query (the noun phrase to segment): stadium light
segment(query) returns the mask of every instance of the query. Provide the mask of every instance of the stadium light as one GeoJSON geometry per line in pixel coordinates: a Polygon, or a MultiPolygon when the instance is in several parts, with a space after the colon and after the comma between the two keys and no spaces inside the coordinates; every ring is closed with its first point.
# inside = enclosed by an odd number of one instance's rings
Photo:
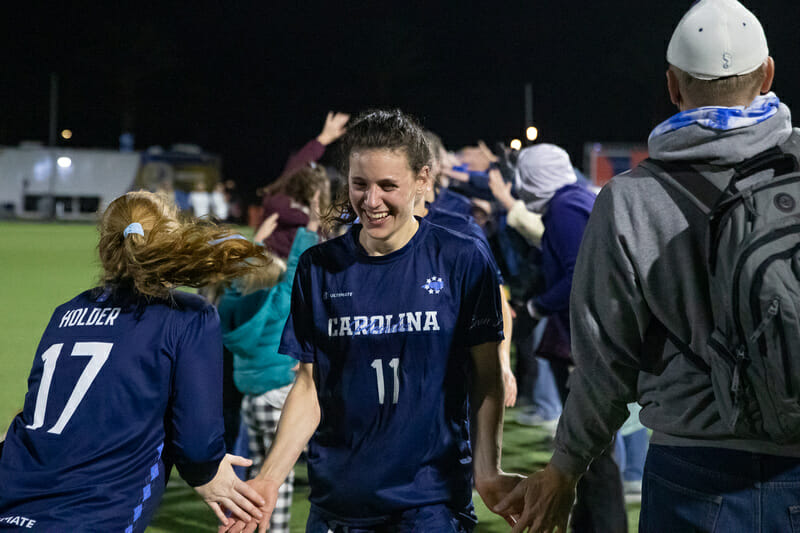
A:
{"type": "Polygon", "coordinates": [[[71,130],[69,129],[63,129],[61,133],[61,137],[66,140],[67,140],[71,139],[73,134],[71,130]]]}
{"type": "Polygon", "coordinates": [[[526,129],[526,138],[530,141],[535,141],[538,136],[538,130],[535,126],[531,126],[526,129]]]}
{"type": "Polygon", "coordinates": [[[522,146],[522,142],[518,139],[513,139],[510,143],[510,148],[514,150],[520,150],[522,146]]]}
{"type": "Polygon", "coordinates": [[[72,163],[71,158],[64,156],[57,158],[57,165],[61,168],[65,169],[70,167],[72,163]]]}

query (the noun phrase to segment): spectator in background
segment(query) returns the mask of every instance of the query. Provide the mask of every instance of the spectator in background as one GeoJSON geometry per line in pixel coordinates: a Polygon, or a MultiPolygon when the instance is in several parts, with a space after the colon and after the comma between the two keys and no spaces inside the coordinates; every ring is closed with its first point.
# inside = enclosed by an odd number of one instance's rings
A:
{"type": "MultiPolygon", "coordinates": [[[[533,401],[530,407],[517,413],[517,422],[523,425],[542,427],[551,435],[555,435],[556,426],[562,410],[562,403],[566,385],[566,375],[565,362],[561,362],[557,372],[561,371],[561,388],[556,381],[550,361],[534,355],[541,342],[547,323],[546,317],[540,319],[531,317],[538,322],[531,331],[521,336],[517,353],[519,358],[525,358],[525,363],[519,366],[530,374],[530,379],[521,381],[530,385],[532,390],[522,392],[533,401]]],[[[540,247],[544,228],[541,215],[528,209],[523,200],[515,198],[512,194],[512,183],[506,181],[498,168],[492,168],[489,172],[489,187],[496,200],[505,211],[507,224],[525,238],[530,246],[540,247]]],[[[523,317],[518,322],[526,325],[531,322],[523,317]]]]}
{"type": "Polygon", "coordinates": [[[432,199],[425,198],[430,204],[438,209],[470,217],[471,204],[470,199],[460,193],[452,192],[449,188],[450,180],[446,172],[459,163],[455,156],[449,153],[445,148],[440,137],[432,132],[427,132],[426,137],[430,146],[433,160],[432,174],[433,180],[431,193],[432,199]]]}
{"type": "Polygon", "coordinates": [[[201,181],[197,181],[189,195],[189,202],[193,215],[198,218],[206,216],[210,214],[211,201],[211,197],[206,187],[205,182],[201,181]]]}
{"type": "Polygon", "coordinates": [[[24,517],[40,531],[144,531],[163,495],[172,465],[203,498],[225,525],[224,507],[239,517],[259,516],[260,497],[235,476],[231,465],[249,465],[249,461],[224,453],[222,412],[222,345],[217,311],[200,296],[173,290],[178,285],[198,287],[265,267],[267,260],[260,249],[226,230],[207,223],[179,222],[176,208],[158,194],[133,191],[112,201],[99,222],[99,254],[103,269],[101,286],[82,293],[56,309],[43,335],[32,368],[23,412],[15,417],[9,429],[0,458],[0,530],[9,525],[8,517],[24,517]]]}
{"type": "Polygon", "coordinates": [[[274,213],[279,215],[277,220],[278,226],[264,244],[273,252],[283,258],[288,256],[297,229],[306,225],[309,219],[310,199],[320,189],[320,208],[326,211],[330,201],[330,181],[324,167],[318,164],[327,146],[339,139],[346,131],[345,125],[350,118],[350,114],[329,112],[321,133],[305,145],[296,153],[290,156],[282,173],[276,180],[263,189],[262,209],[259,224],[274,213]]]}
{"type": "MultiPolygon", "coordinates": [[[[527,309],[531,317],[537,319],[548,318],[536,353],[546,354],[562,370],[555,373],[559,390],[566,391],[567,368],[570,345],[569,301],[575,265],[580,245],[595,199],[594,193],[578,182],[567,152],[556,145],[544,143],[522,149],[518,155],[515,187],[517,194],[527,210],[540,216],[544,229],[541,239],[544,291],[527,302],[527,309]]],[[[573,524],[576,531],[618,532],[628,530],[620,472],[613,458],[613,447],[608,447],[594,462],[578,486],[578,498],[573,514],[573,524]]],[[[533,227],[535,219],[521,212],[511,218],[519,228],[533,227]]],[[[494,188],[504,203],[509,205],[508,186],[499,185],[495,174],[494,188]]],[[[508,211],[519,210],[519,204],[515,201],[508,211]]],[[[521,229],[523,234],[531,234],[527,229],[521,229]]]]}
{"type": "MultiPolygon", "coordinates": [[[[288,258],[284,257],[287,267],[276,280],[266,286],[250,283],[248,276],[236,281],[223,295],[218,305],[223,333],[223,343],[234,355],[234,379],[236,386],[244,395],[241,407],[242,417],[247,427],[250,459],[254,461],[247,477],[253,478],[258,474],[274,439],[283,406],[294,380],[297,361],[286,355],[278,354],[278,344],[290,309],[292,285],[300,255],[318,242],[319,216],[319,189],[311,201],[308,225],[297,230],[288,258]]],[[[277,503],[270,519],[270,531],[274,533],[288,533],[294,480],[293,469],[279,488],[277,503]]],[[[270,225],[274,216],[264,222],[270,225]]]]}
{"type": "MultiPolygon", "coordinates": [[[[708,217],[688,195],[680,192],[648,164],[614,177],[600,192],[577,259],[571,307],[575,369],[570,378],[570,394],[559,425],[553,457],[545,469],[530,476],[498,509],[522,513],[515,530],[548,531],[566,526],[576,483],[594,457],[607,447],[629,414],[626,404],[635,400],[642,406],[641,421],[653,431],[644,471],[640,531],[790,531],[796,528],[800,481],[800,446],[797,441],[780,443],[765,435],[754,436],[733,428],[722,416],[725,405],[733,401],[732,382],[712,380],[710,364],[721,365],[725,358],[711,351],[712,335],[718,344],[715,317],[722,302],[711,300],[707,245],[708,217]]],[[[710,201],[738,188],[731,180],[737,166],[766,151],[777,149],[796,161],[800,153],[800,131],[792,126],[790,109],[770,90],[776,69],[761,24],[753,14],[735,0],[699,0],[678,23],[668,44],[666,81],[669,95],[679,112],[654,128],[647,141],[650,157],[683,169],[687,182],[704,186],[710,201]]],[[[770,343],[779,344],[775,330],[796,317],[793,311],[789,320],[781,318],[766,330],[770,343]]],[[[753,177],[762,184],[773,181],[773,168],[753,177]]],[[[763,355],[745,348],[743,361],[763,355]]],[[[781,416],[787,407],[777,407],[771,414],[781,416]]]]}
{"type": "Polygon", "coordinates": [[[348,113],[332,112],[328,112],[322,131],[318,136],[307,143],[297,152],[289,157],[283,170],[280,176],[286,176],[309,164],[318,162],[324,154],[327,147],[341,137],[346,131],[346,125],[350,117],[348,113]]]}
{"type": "Polygon", "coordinates": [[[277,226],[274,230],[264,241],[264,245],[273,253],[282,258],[288,257],[297,229],[308,225],[310,218],[312,198],[317,197],[320,209],[327,210],[330,203],[330,183],[323,167],[313,162],[311,166],[304,166],[290,174],[284,175],[265,189],[263,205],[263,214],[265,219],[277,213],[277,226]]]}
{"type": "Polygon", "coordinates": [[[211,206],[211,210],[216,218],[217,219],[222,222],[227,221],[229,214],[229,205],[225,185],[222,181],[215,184],[215,185],[211,194],[210,202],[211,206]]]}
{"type": "Polygon", "coordinates": [[[431,149],[431,174],[433,178],[433,184],[428,186],[425,195],[424,200],[416,205],[414,214],[427,220],[432,223],[474,238],[477,245],[481,246],[497,272],[502,297],[504,336],[504,340],[498,345],[505,392],[505,399],[504,403],[506,407],[512,407],[516,404],[517,390],[516,379],[511,369],[510,356],[510,346],[513,329],[512,314],[503,285],[502,276],[492,254],[489,244],[483,231],[471,216],[465,216],[458,213],[450,212],[440,206],[436,206],[436,193],[441,190],[440,179],[442,164],[440,159],[443,148],[440,138],[432,132],[426,130],[425,135],[431,149]]]}

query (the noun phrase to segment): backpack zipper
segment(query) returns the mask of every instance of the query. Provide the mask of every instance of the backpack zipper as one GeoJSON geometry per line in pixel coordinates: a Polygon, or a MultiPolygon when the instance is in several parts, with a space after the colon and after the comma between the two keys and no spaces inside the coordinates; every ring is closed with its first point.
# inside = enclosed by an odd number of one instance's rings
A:
{"type": "MultiPolygon", "coordinates": [[[[739,291],[735,289],[739,287],[742,271],[746,262],[755,250],[767,243],[781,238],[794,233],[800,233],[800,224],[791,224],[793,225],[783,227],[752,242],[739,257],[739,259],[735,267],[733,277],[733,295],[732,304],[736,330],[740,341],[745,343],[746,339],[741,321],[739,309],[739,291]]],[[[760,280],[764,270],[775,260],[779,259],[783,255],[794,255],[800,247],[800,244],[793,247],[778,254],[773,255],[763,262],[756,274],[755,278],[760,280]]],[[[753,294],[751,288],[751,300],[750,305],[752,309],[752,300],[753,294]]],[[[759,316],[756,320],[761,320],[759,316]]]]}
{"type": "MultiPolygon", "coordinates": [[[[746,338],[740,318],[738,296],[739,290],[734,290],[733,308],[738,336],[740,343],[737,349],[737,363],[740,350],[744,352],[748,343],[758,342],[762,354],[766,351],[766,339],[762,338],[763,333],[769,323],[778,316],[780,309],[780,296],[774,296],[767,311],[766,316],[762,317],[759,295],[765,271],[776,261],[790,257],[800,252],[800,243],[765,259],[753,275],[755,281],[750,288],[750,298],[749,307],[754,321],[759,321],[758,325],[750,336],[746,338]]],[[[800,225],[792,225],[781,229],[756,241],[749,246],[741,256],[737,265],[734,278],[735,282],[734,287],[739,287],[741,272],[744,264],[754,249],[771,240],[776,240],[794,232],[789,230],[800,228],[800,225]]],[[[777,324],[778,334],[781,344],[781,355],[783,371],[784,386],[789,396],[792,390],[788,354],[782,320],[778,317],[777,324]]]]}

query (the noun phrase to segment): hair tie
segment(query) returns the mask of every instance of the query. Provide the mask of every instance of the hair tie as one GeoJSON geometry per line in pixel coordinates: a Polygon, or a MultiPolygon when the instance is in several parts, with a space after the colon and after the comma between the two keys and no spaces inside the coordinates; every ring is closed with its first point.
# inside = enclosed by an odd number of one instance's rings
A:
{"type": "Polygon", "coordinates": [[[123,237],[125,238],[132,233],[144,236],[144,231],[140,223],[135,222],[130,224],[124,229],[123,233],[123,237]]]}
{"type": "Polygon", "coordinates": [[[240,234],[233,234],[227,236],[210,241],[208,241],[208,244],[213,246],[221,243],[225,241],[235,239],[239,239],[248,240],[248,239],[240,234]]]}

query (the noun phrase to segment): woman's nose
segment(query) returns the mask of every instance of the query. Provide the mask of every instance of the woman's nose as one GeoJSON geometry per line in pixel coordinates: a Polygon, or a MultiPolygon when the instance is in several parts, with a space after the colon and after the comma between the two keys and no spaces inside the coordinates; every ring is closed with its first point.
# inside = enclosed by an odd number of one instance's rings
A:
{"type": "Polygon", "coordinates": [[[365,194],[364,203],[369,207],[376,207],[380,205],[380,188],[376,186],[373,186],[366,189],[365,194]]]}

